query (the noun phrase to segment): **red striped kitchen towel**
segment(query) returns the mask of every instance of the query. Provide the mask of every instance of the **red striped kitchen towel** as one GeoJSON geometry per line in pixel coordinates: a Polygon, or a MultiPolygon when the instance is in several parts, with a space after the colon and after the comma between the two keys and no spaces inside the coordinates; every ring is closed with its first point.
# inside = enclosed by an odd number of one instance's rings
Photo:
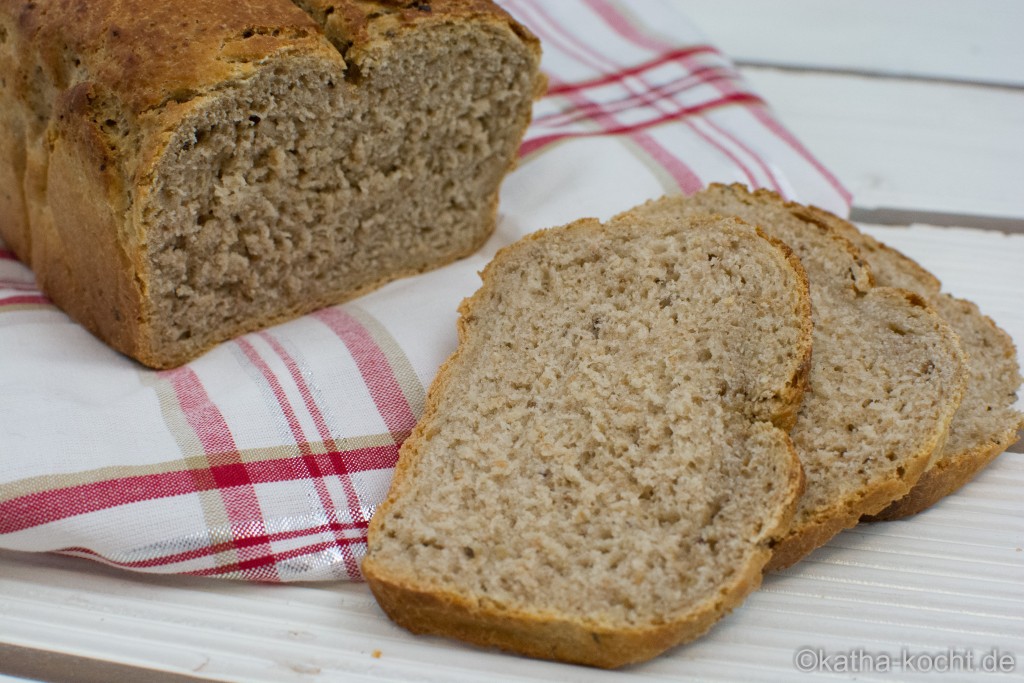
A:
{"type": "Polygon", "coordinates": [[[368,520],[386,492],[399,447],[423,409],[425,387],[455,346],[456,305],[479,286],[477,273],[498,248],[534,230],[589,215],[603,218],[662,193],[695,191],[713,180],[773,188],[788,196],[845,214],[850,199],[845,190],[781,125],[725,58],[680,15],[671,1],[559,0],[504,0],[503,5],[542,39],[551,91],[537,104],[518,167],[503,187],[498,231],[480,253],[443,269],[392,284],[353,303],[334,307],[224,344],[192,363],[171,371],[150,371],[110,350],[61,313],[35,288],[31,272],[0,248],[0,547],[25,551],[51,551],[87,557],[130,570],[277,581],[359,578],[368,520]]]}

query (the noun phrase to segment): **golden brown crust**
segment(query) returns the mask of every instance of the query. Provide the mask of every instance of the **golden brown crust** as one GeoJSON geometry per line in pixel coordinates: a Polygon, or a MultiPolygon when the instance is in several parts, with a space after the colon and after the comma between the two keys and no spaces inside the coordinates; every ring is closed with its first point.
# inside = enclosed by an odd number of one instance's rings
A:
{"type": "Polygon", "coordinates": [[[439,22],[483,21],[510,28],[539,56],[540,44],[536,37],[500,7],[489,0],[351,0],[339,3],[335,0],[295,0],[296,4],[311,16],[324,30],[326,35],[344,55],[349,49],[358,50],[417,24],[439,22]]]}
{"type": "Polygon", "coordinates": [[[133,277],[133,255],[110,226],[117,225],[124,210],[125,191],[103,136],[89,114],[89,99],[93,91],[92,84],[83,83],[66,92],[57,103],[58,114],[48,161],[47,220],[36,223],[33,235],[31,261],[38,285],[59,305],[95,334],[106,336],[113,347],[121,349],[139,349],[142,329],[132,322],[141,319],[142,295],[133,277]]]}
{"type": "Polygon", "coordinates": [[[1020,425],[1007,430],[1001,434],[992,436],[990,443],[960,452],[944,455],[935,461],[934,465],[925,471],[909,493],[889,505],[878,513],[864,516],[861,520],[867,522],[896,520],[916,514],[928,508],[946,496],[958,490],[970,481],[993,460],[1013,444],[1018,438],[1020,425]]]}
{"type": "Polygon", "coordinates": [[[0,138],[0,233],[9,249],[27,260],[29,223],[28,208],[25,202],[24,184],[28,159],[26,144],[27,129],[22,112],[11,104],[10,100],[15,97],[20,84],[16,76],[17,33],[14,18],[0,13],[0,35],[5,36],[0,42],[0,73],[5,74],[0,80],[0,130],[4,131],[0,138]]]}
{"type": "MultiPolygon", "coordinates": [[[[322,37],[310,18],[291,3],[274,0],[256,0],[244,3],[224,3],[213,0],[197,0],[187,3],[138,0],[61,0],[46,3],[6,1],[6,5],[20,5],[22,27],[33,35],[31,48],[42,55],[52,74],[70,74],[77,68],[85,68],[89,80],[116,94],[127,111],[136,116],[173,100],[180,102],[252,70],[254,66],[236,59],[235,43],[245,40],[250,63],[287,49],[315,49],[322,37]],[[56,50],[56,45],[68,45],[66,50],[56,50]]],[[[55,78],[58,88],[65,78],[55,78]]]]}
{"type": "Polygon", "coordinates": [[[486,605],[472,604],[459,595],[431,591],[388,577],[386,572],[379,572],[372,558],[363,562],[363,572],[376,599],[387,615],[402,626],[417,634],[442,634],[485,647],[493,647],[533,657],[605,668],[615,668],[648,660],[674,646],[702,635],[760,585],[762,574],[759,568],[768,557],[769,551],[763,548],[750,565],[716,596],[693,610],[688,619],[661,625],[626,629],[603,624],[590,624],[552,614],[535,614],[497,609],[486,605]]]}
{"type": "Polygon", "coordinates": [[[913,483],[920,480],[930,456],[930,451],[913,459],[903,476],[894,477],[870,490],[863,497],[844,506],[827,509],[814,518],[794,528],[773,547],[773,553],[765,568],[765,572],[783,569],[793,565],[816,549],[822,546],[842,531],[855,526],[859,522],[866,511],[879,510],[912,489],[913,483]]]}

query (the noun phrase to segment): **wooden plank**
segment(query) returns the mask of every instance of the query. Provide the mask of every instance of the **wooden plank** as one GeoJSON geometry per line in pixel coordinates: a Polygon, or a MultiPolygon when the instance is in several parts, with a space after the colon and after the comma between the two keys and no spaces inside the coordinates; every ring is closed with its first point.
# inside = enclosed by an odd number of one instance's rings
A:
{"type": "Polygon", "coordinates": [[[75,681],[79,683],[108,683],[112,681],[145,681],[149,683],[194,683],[213,680],[115,662],[64,653],[32,648],[24,648],[0,643],[0,682],[40,680],[49,681],[75,681]]]}
{"type": "Polygon", "coordinates": [[[1020,87],[1024,85],[1024,43],[1018,36],[1024,24],[1024,4],[1016,0],[978,0],[967,5],[955,0],[869,0],[847,3],[821,2],[817,0],[787,0],[783,2],[759,2],[755,0],[678,0],[681,9],[721,48],[741,64],[782,66],[799,69],[826,69],[934,79],[950,79],[1020,87]]]}
{"type": "Polygon", "coordinates": [[[907,81],[818,73],[794,73],[770,68],[744,67],[744,74],[773,107],[781,120],[853,192],[855,205],[864,209],[893,209],[909,213],[907,223],[914,220],[938,222],[942,214],[954,214],[960,225],[975,225],[970,216],[1012,223],[1024,218],[1024,134],[1024,91],[943,83],[907,81]],[[928,212],[915,220],[913,212],[928,212]]]}

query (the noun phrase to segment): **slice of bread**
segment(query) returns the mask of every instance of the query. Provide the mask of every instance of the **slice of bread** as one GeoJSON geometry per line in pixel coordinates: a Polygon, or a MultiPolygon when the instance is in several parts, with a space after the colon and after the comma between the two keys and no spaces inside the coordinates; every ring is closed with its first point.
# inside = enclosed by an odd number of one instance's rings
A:
{"type": "Polygon", "coordinates": [[[372,520],[363,572],[380,605],[391,618],[414,632],[440,634],[532,656],[605,667],[641,661],[702,633],[758,586],[771,546],[788,527],[803,485],[799,461],[782,426],[794,420],[809,363],[811,328],[806,276],[789,250],[736,219],[670,217],[600,223],[591,219],[533,235],[500,252],[483,273],[483,287],[461,306],[458,350],[443,366],[430,389],[426,413],[403,447],[389,496],[372,520]]]}
{"type": "Polygon", "coordinates": [[[714,185],[690,198],[671,197],[648,203],[626,214],[637,220],[713,212],[742,218],[789,245],[799,255],[808,275],[814,312],[814,354],[809,377],[809,387],[791,435],[807,476],[807,487],[790,531],[776,547],[768,569],[789,566],[845,528],[855,525],[862,515],[875,514],[910,491],[945,438],[951,420],[964,392],[964,359],[955,334],[921,297],[903,289],[873,287],[871,274],[855,246],[837,232],[819,213],[763,190],[752,193],[742,186],[714,185]]]}
{"type": "Polygon", "coordinates": [[[821,221],[831,224],[860,249],[879,285],[904,287],[923,296],[958,334],[968,360],[969,378],[965,395],[951,423],[947,439],[940,453],[909,493],[880,512],[865,519],[873,521],[897,519],[920,512],[967,483],[985,466],[1017,440],[1019,431],[1024,425],[1024,415],[1013,408],[1021,378],[1015,347],[1011,338],[971,302],[942,293],[940,281],[917,263],[898,251],[863,233],[851,224],[821,211],[821,221]]]}

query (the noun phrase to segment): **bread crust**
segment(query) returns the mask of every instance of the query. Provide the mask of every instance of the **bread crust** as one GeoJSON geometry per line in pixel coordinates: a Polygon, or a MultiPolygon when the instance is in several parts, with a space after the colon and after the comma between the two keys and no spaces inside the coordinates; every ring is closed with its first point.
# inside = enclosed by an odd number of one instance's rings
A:
{"type": "Polygon", "coordinates": [[[762,578],[760,568],[771,553],[766,547],[759,551],[751,564],[716,596],[695,607],[687,619],[655,626],[626,629],[609,624],[589,623],[556,615],[503,609],[499,606],[475,604],[456,594],[426,590],[407,582],[390,577],[369,558],[363,564],[363,572],[379,605],[391,619],[416,634],[442,634],[484,647],[492,647],[532,657],[605,668],[615,668],[645,661],[680,643],[687,642],[707,632],[721,617],[739,605],[746,596],[760,586],[762,578]]]}
{"type": "MultiPolygon", "coordinates": [[[[0,166],[12,189],[0,194],[0,235],[19,258],[35,271],[40,288],[59,306],[111,346],[153,368],[176,367],[229,337],[288,319],[322,306],[346,301],[394,279],[423,271],[422,266],[383,274],[377,281],[353,291],[326,293],[273,315],[236,323],[201,348],[173,348],[154,338],[147,228],[144,212],[157,168],[177,127],[202,103],[228,86],[301,59],[338,73],[340,82],[363,60],[372,60],[398,37],[431,25],[469,23],[514,36],[539,65],[540,45],[535,37],[489,0],[435,0],[416,3],[354,0],[339,2],[310,2],[306,11],[289,0],[259,0],[243,3],[124,0],[57,0],[45,3],[0,0],[0,21],[8,38],[0,49],[0,67],[12,76],[0,102],[0,118],[17,134],[0,146],[0,166]],[[319,24],[314,5],[324,10],[319,24]]],[[[438,267],[470,253],[485,241],[495,224],[497,194],[483,213],[491,218],[471,248],[439,260],[428,267],[438,267]]],[[[543,78],[537,76],[535,97],[541,93],[543,78]]]]}
{"type": "Polygon", "coordinates": [[[38,285],[59,307],[68,312],[93,333],[106,337],[111,345],[119,349],[145,349],[141,337],[146,329],[130,323],[140,318],[143,307],[143,290],[132,274],[137,271],[137,257],[113,227],[119,224],[125,211],[126,186],[103,136],[91,119],[89,101],[96,91],[90,82],[70,88],[58,101],[57,122],[49,151],[47,201],[43,219],[34,222],[31,237],[32,252],[28,263],[33,267],[38,285]]]}
{"type": "Polygon", "coordinates": [[[1020,426],[1015,426],[1000,434],[992,436],[992,443],[938,458],[933,465],[923,473],[909,493],[896,500],[877,513],[865,515],[861,521],[870,522],[895,520],[914,515],[930,507],[943,498],[956,491],[969,482],[993,460],[1007,449],[1017,440],[1020,426]]]}

